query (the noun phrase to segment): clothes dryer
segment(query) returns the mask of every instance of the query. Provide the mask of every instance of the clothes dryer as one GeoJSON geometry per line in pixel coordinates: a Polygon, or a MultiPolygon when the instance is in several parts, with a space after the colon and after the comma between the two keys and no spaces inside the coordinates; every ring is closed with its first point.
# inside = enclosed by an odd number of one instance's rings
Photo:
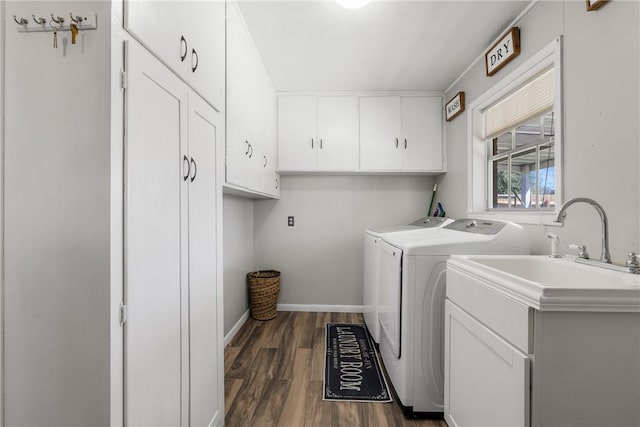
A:
{"type": "Polygon", "coordinates": [[[406,414],[410,416],[442,417],[444,408],[444,303],[446,280],[446,261],[452,254],[530,254],[528,239],[522,227],[510,222],[474,219],[461,219],[441,228],[401,234],[392,234],[382,237],[380,257],[380,291],[379,296],[380,352],[391,383],[406,414]]]}
{"type": "Polygon", "coordinates": [[[438,228],[453,222],[451,218],[437,217],[428,217],[424,218],[420,218],[408,225],[392,226],[366,230],[364,238],[364,265],[363,278],[364,320],[371,335],[376,344],[379,343],[378,300],[379,278],[379,249],[382,236],[389,235],[393,233],[401,233],[434,228],[438,228]]]}

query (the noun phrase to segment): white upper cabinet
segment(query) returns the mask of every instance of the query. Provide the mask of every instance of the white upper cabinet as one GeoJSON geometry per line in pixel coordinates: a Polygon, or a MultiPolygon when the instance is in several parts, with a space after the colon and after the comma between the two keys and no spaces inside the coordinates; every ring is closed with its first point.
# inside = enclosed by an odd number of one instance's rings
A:
{"type": "Polygon", "coordinates": [[[227,79],[227,106],[226,110],[227,118],[226,141],[226,181],[235,185],[246,187],[250,186],[248,167],[251,157],[252,159],[250,140],[255,144],[251,123],[252,91],[257,84],[252,72],[253,66],[249,39],[241,18],[236,8],[230,6],[228,10],[227,25],[227,66],[228,70],[227,79]]]}
{"type": "Polygon", "coordinates": [[[357,171],[359,154],[358,145],[358,99],[354,96],[338,96],[334,97],[317,97],[317,136],[318,140],[317,151],[317,169],[325,171],[357,171]]]}
{"type": "Polygon", "coordinates": [[[358,171],[358,102],[356,96],[316,96],[280,95],[278,99],[278,145],[279,167],[281,171],[358,171]]]}
{"type": "Polygon", "coordinates": [[[227,100],[226,113],[227,117],[226,140],[226,181],[229,186],[248,195],[265,195],[275,197],[279,194],[279,179],[277,175],[277,164],[275,132],[276,110],[276,96],[275,91],[236,3],[229,3],[227,14],[227,100]]]}
{"type": "Polygon", "coordinates": [[[402,153],[402,169],[406,171],[439,171],[443,169],[442,119],[442,99],[438,96],[422,97],[402,97],[402,135],[401,148],[405,150],[402,153]]]}
{"type": "Polygon", "coordinates": [[[305,171],[316,170],[316,96],[278,96],[278,163],[280,170],[305,171]]]}
{"type": "Polygon", "coordinates": [[[438,173],[444,171],[443,156],[442,98],[438,95],[385,96],[365,95],[279,95],[278,100],[278,144],[279,170],[284,173],[307,172],[422,173],[438,173]]]}
{"type": "Polygon", "coordinates": [[[261,84],[261,109],[262,113],[261,118],[263,140],[262,161],[262,187],[264,193],[277,197],[279,196],[280,178],[277,172],[278,168],[276,133],[277,107],[277,101],[275,91],[269,78],[266,73],[262,75],[261,84]]]}
{"type": "Polygon", "coordinates": [[[443,171],[442,108],[442,98],[438,96],[362,96],[360,100],[360,170],[365,171],[437,172],[443,171]]]}
{"type": "Polygon", "coordinates": [[[219,1],[204,2],[200,1],[149,1],[125,0],[124,15],[125,29],[130,33],[218,110],[224,109],[225,69],[225,2],[219,1]]]}
{"type": "Polygon", "coordinates": [[[400,148],[401,124],[401,98],[397,96],[385,96],[381,97],[360,97],[360,166],[362,170],[374,171],[379,170],[400,170],[402,165],[402,152],[400,148]]]}

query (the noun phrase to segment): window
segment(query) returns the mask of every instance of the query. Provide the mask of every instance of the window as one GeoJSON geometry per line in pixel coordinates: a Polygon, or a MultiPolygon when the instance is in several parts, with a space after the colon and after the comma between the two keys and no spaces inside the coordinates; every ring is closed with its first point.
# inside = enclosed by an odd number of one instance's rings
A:
{"type": "Polygon", "coordinates": [[[469,150],[471,168],[470,179],[469,214],[477,217],[499,215],[503,218],[522,223],[551,223],[556,207],[561,203],[561,116],[560,39],[557,39],[470,105],[469,150]]]}
{"type": "Polygon", "coordinates": [[[486,120],[488,169],[489,209],[540,209],[553,210],[555,202],[554,123],[553,100],[553,69],[548,69],[508,96],[486,110],[484,114],[486,120]]]}

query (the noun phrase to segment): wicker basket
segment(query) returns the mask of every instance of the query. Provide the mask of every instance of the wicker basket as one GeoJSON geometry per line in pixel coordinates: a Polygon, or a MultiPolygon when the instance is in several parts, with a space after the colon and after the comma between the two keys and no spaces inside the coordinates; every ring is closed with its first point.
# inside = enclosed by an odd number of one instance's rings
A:
{"type": "Polygon", "coordinates": [[[249,284],[249,288],[251,307],[250,309],[251,317],[257,320],[269,320],[275,318],[277,314],[276,310],[280,288],[280,272],[273,270],[266,270],[248,273],[247,277],[249,284]]]}

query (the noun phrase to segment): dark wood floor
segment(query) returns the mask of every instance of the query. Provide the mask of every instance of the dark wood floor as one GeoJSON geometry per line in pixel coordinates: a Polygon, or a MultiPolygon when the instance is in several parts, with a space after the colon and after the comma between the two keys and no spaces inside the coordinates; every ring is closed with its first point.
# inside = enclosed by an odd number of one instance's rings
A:
{"type": "Polygon", "coordinates": [[[324,358],[324,344],[325,324],[329,322],[340,323],[363,323],[362,314],[347,313],[279,312],[275,319],[263,322],[249,319],[225,349],[225,398],[226,426],[289,426],[293,427],[312,426],[369,426],[448,427],[444,421],[419,420],[406,419],[397,403],[365,403],[322,401],[324,358]]]}

